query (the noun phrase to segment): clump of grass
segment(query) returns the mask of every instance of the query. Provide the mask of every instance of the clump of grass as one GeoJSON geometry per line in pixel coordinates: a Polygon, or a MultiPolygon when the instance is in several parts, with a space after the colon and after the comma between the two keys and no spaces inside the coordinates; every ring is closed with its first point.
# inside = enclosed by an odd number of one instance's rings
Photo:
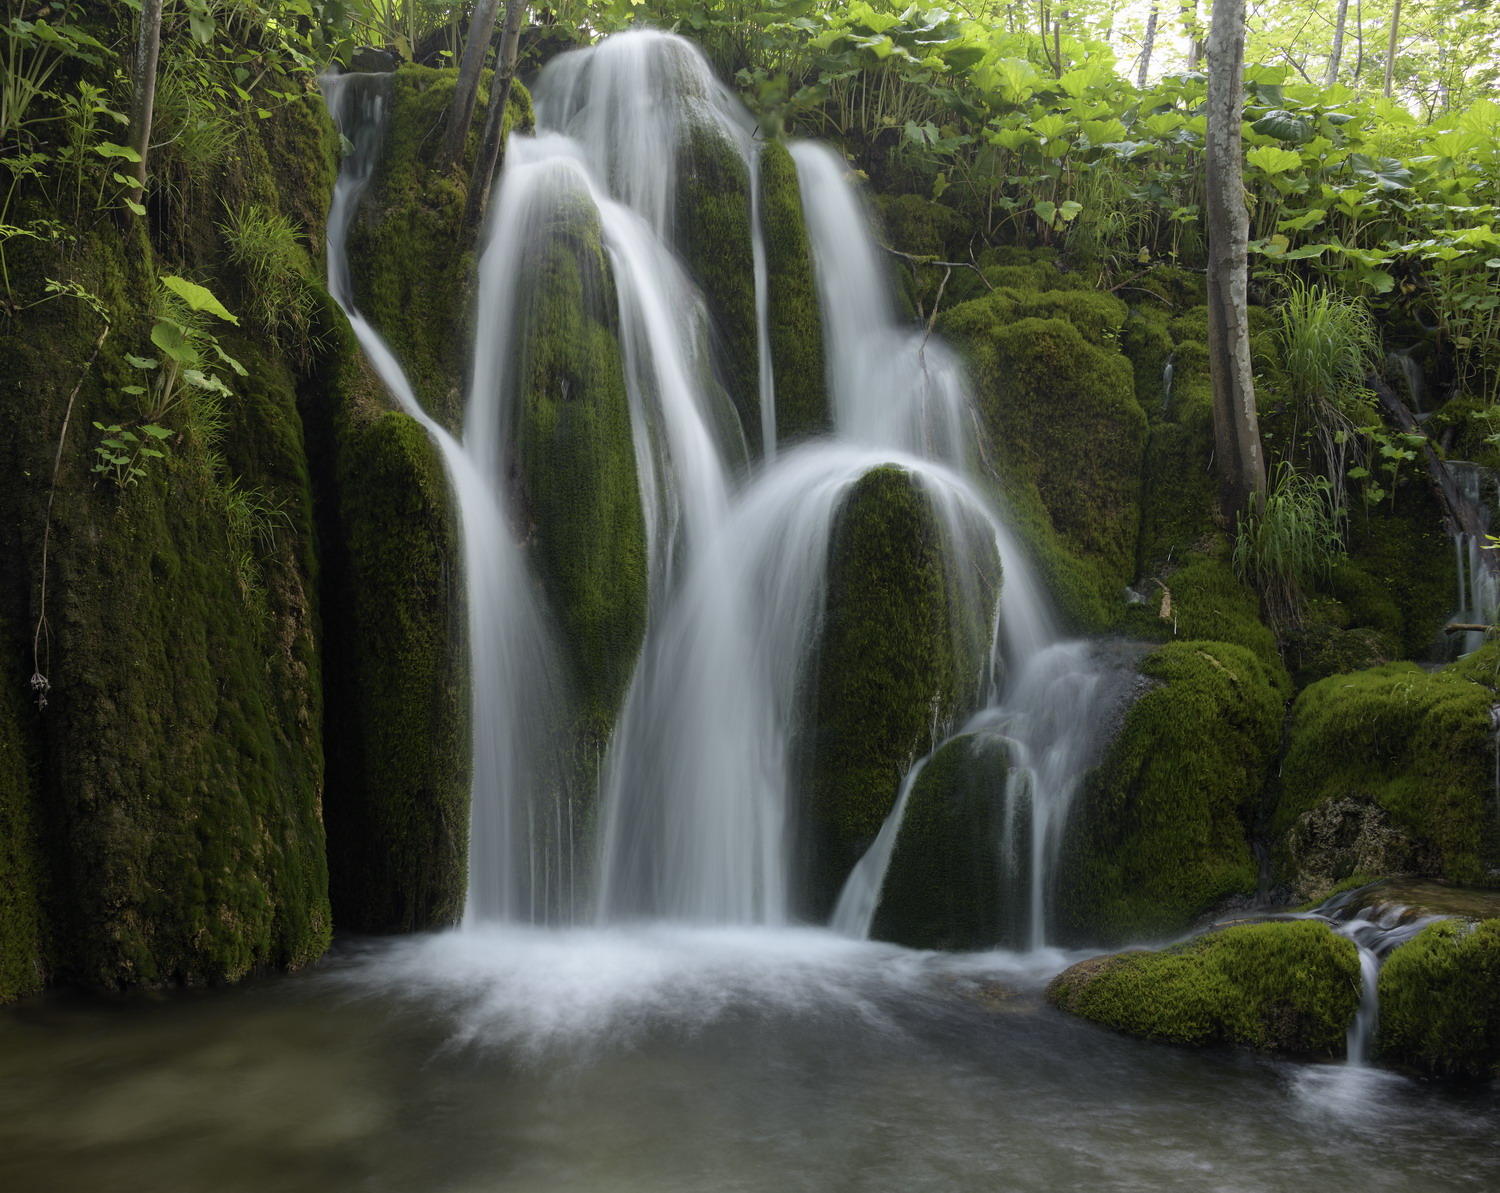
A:
{"type": "Polygon", "coordinates": [[[1285,460],[1276,471],[1274,484],[1260,505],[1242,515],[1235,541],[1233,560],[1236,573],[1259,590],[1269,619],[1280,629],[1300,625],[1303,596],[1308,586],[1328,574],[1334,564],[1344,554],[1340,506],[1335,503],[1331,484],[1326,477],[1301,473],[1285,460]]]}
{"type": "Polygon", "coordinates": [[[290,527],[291,522],[282,501],[274,500],[260,488],[244,485],[239,477],[230,475],[220,460],[214,470],[219,479],[217,489],[221,507],[225,515],[237,582],[246,601],[263,613],[266,599],[260,564],[275,551],[279,532],[290,527]]]}
{"type": "Polygon", "coordinates": [[[1293,402],[1295,414],[1292,447],[1294,453],[1305,439],[1310,447],[1309,454],[1328,483],[1333,506],[1345,509],[1345,485],[1350,467],[1362,462],[1362,431],[1377,422],[1366,381],[1380,356],[1379,332],[1366,304],[1360,298],[1293,280],[1279,311],[1280,321],[1275,333],[1276,367],[1293,402]]]}
{"type": "Polygon", "coordinates": [[[307,351],[311,346],[316,303],[306,279],[306,256],[300,244],[296,228],[289,220],[261,205],[252,203],[229,211],[220,229],[226,240],[231,261],[245,272],[249,295],[249,314],[281,347],[307,351]]]}

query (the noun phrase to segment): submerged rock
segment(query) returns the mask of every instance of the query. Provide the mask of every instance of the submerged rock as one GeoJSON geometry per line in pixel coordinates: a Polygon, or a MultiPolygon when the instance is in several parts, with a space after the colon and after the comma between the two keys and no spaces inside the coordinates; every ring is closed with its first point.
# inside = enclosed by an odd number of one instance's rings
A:
{"type": "Polygon", "coordinates": [[[1055,1007],[1135,1036],[1189,1045],[1232,1044],[1293,1055],[1336,1056],[1343,1052],[1346,1032],[1360,1002],[1360,964],[1356,945],[1316,921],[1260,923],[1223,929],[1164,950],[1130,952],[1087,960],[1064,971],[1048,986],[1047,999],[1055,1007]]]}
{"type": "Polygon", "coordinates": [[[1451,920],[1432,925],[1390,954],[1379,976],[1380,1014],[1376,1049],[1383,1060],[1428,1075],[1485,1079],[1500,1076],[1500,919],[1488,919],[1476,925],[1451,920]]]}

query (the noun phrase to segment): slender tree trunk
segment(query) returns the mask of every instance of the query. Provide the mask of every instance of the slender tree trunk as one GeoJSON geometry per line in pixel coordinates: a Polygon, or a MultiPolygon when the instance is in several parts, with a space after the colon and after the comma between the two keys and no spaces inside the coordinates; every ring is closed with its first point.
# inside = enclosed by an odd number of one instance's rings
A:
{"type": "Polygon", "coordinates": [[[1352,79],[1357,83],[1362,74],[1364,62],[1364,44],[1362,6],[1362,0],[1356,0],[1356,37],[1357,45],[1356,60],[1352,79]]]}
{"type": "Polygon", "coordinates": [[[479,0],[470,24],[449,112],[441,159],[444,169],[450,169],[461,157],[472,119],[482,70],[499,12],[500,0],[479,0]]]}
{"type": "Polygon", "coordinates": [[[521,26],[528,0],[507,0],[504,26],[495,71],[491,82],[490,99],[481,147],[471,180],[465,218],[470,227],[477,225],[483,217],[499,160],[503,140],[505,112],[515,72],[521,26]]]}
{"type": "Polygon", "coordinates": [[[1325,86],[1332,87],[1337,81],[1339,67],[1342,54],[1349,0],[1339,0],[1337,8],[1333,36],[1325,78],[1325,86]]]}
{"type": "Polygon", "coordinates": [[[1206,208],[1209,250],[1208,271],[1209,360],[1212,386],[1215,445],[1224,513],[1233,523],[1265,493],[1266,479],[1253,386],[1248,320],[1247,283],[1248,214],[1244,197],[1241,136],[1245,21],[1245,0],[1215,0],[1207,48],[1208,76],[1206,160],[1206,208]]]}
{"type": "Polygon", "coordinates": [[[1386,98],[1390,98],[1393,86],[1394,64],[1397,48],[1400,24],[1401,0],[1394,0],[1389,30],[1388,47],[1384,78],[1383,94],[1386,98]]]}
{"type": "Polygon", "coordinates": [[[1186,69],[1190,72],[1197,71],[1201,62],[1203,50],[1203,43],[1197,15],[1197,0],[1184,0],[1180,8],[1180,17],[1186,41],[1186,69]]]}
{"type": "Polygon", "coordinates": [[[1148,69],[1153,52],[1158,19],[1158,7],[1154,0],[1149,11],[1139,66],[1137,82],[1138,88],[1144,89],[1146,85],[1148,69]]]}
{"type": "Polygon", "coordinates": [[[142,0],[137,39],[131,62],[132,90],[130,121],[129,147],[137,153],[139,160],[132,164],[131,175],[135,180],[133,199],[139,202],[146,183],[157,77],[162,9],[162,0],[142,0]]]}

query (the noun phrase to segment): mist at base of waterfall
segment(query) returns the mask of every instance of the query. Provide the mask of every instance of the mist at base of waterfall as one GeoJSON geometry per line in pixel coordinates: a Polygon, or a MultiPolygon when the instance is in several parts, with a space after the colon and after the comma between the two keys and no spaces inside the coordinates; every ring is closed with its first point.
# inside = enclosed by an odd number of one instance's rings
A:
{"type": "Polygon", "coordinates": [[[131,1193],[166,1189],[294,1193],[485,1193],[893,1190],[1034,1193],[1068,1190],[1254,1193],[1310,1187],[1429,1193],[1500,1186],[1500,1153],[1492,1144],[1500,1091],[1432,1088],[1389,1074],[1135,1041],[1051,1010],[1039,998],[1045,976],[1071,960],[1063,955],[931,954],[836,938],[818,929],[707,929],[656,925],[593,930],[499,929],[347,944],[311,973],[216,991],[104,1000],[48,997],[0,1013],[0,1188],[42,1193],[97,1189],[131,1193]]]}

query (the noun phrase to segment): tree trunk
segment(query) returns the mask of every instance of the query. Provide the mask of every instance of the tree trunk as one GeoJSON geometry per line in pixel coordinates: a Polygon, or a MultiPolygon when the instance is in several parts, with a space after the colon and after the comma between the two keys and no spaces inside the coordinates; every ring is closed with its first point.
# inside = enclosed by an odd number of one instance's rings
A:
{"type": "Polygon", "coordinates": [[[1357,50],[1353,79],[1356,84],[1362,75],[1364,60],[1364,35],[1362,8],[1362,0],[1356,0],[1356,34],[1357,50]]]}
{"type": "Polygon", "coordinates": [[[482,143],[471,180],[465,218],[470,227],[477,225],[483,218],[499,160],[504,130],[504,117],[515,72],[521,24],[527,0],[507,0],[505,20],[496,66],[490,89],[490,99],[482,143]]]}
{"type": "Polygon", "coordinates": [[[1394,64],[1397,48],[1400,23],[1401,0],[1394,0],[1389,30],[1388,49],[1385,67],[1383,94],[1386,98],[1390,98],[1392,93],[1394,69],[1394,64]]]}
{"type": "Polygon", "coordinates": [[[1198,71],[1201,62],[1203,51],[1203,43],[1197,13],[1197,0],[1184,0],[1180,9],[1180,17],[1186,41],[1186,69],[1190,72],[1198,71]]]}
{"type": "Polygon", "coordinates": [[[1325,78],[1325,87],[1332,87],[1337,81],[1339,67],[1342,54],[1349,0],[1339,0],[1337,8],[1333,36],[1325,78]]]}
{"type": "Polygon", "coordinates": [[[1254,393],[1248,322],[1247,281],[1248,214],[1244,197],[1241,138],[1245,0],[1215,0],[1207,48],[1208,74],[1206,161],[1206,207],[1209,249],[1207,278],[1209,351],[1216,456],[1221,485],[1222,508],[1231,525],[1265,493],[1266,479],[1254,393]]]}
{"type": "Polygon", "coordinates": [[[132,87],[129,145],[137,154],[139,160],[132,164],[131,175],[136,183],[132,197],[138,203],[146,183],[148,165],[147,161],[152,128],[159,53],[162,10],[162,0],[142,0],[137,39],[131,65],[132,87]]]}
{"type": "Polygon", "coordinates": [[[444,169],[450,169],[461,157],[473,115],[482,70],[498,15],[500,0],[480,0],[470,24],[449,112],[441,159],[444,169]]]}
{"type": "Polygon", "coordinates": [[[1140,60],[1137,83],[1138,89],[1145,89],[1148,70],[1153,51],[1158,19],[1158,4],[1153,0],[1148,17],[1140,60]]]}

